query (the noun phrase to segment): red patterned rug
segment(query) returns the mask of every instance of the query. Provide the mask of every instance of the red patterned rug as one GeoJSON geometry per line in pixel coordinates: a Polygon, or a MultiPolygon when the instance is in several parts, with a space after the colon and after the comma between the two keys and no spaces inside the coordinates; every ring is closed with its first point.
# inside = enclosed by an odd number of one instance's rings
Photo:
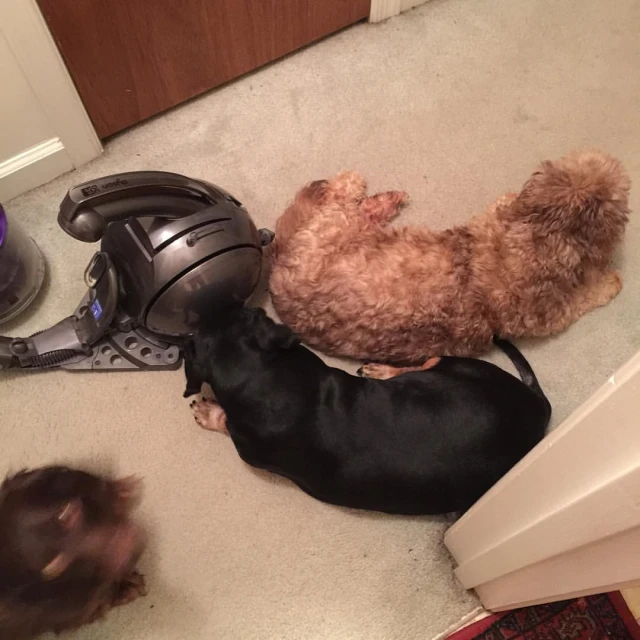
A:
{"type": "Polygon", "coordinates": [[[491,616],[472,624],[449,636],[448,640],[640,640],[640,629],[621,594],[617,592],[609,593],[518,609],[491,616]]]}

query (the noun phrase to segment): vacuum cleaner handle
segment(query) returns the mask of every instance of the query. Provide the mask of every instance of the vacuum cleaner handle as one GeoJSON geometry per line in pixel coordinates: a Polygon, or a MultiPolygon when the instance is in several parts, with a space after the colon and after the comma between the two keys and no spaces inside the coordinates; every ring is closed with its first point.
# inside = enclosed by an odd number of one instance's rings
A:
{"type": "Polygon", "coordinates": [[[222,200],[229,200],[240,205],[231,195],[217,186],[181,175],[162,171],[141,171],[109,175],[71,188],[61,203],[58,218],[58,222],[62,229],[77,240],[88,242],[95,242],[101,239],[108,225],[112,222],[133,217],[151,216],[169,218],[179,218],[193,213],[222,200]]]}

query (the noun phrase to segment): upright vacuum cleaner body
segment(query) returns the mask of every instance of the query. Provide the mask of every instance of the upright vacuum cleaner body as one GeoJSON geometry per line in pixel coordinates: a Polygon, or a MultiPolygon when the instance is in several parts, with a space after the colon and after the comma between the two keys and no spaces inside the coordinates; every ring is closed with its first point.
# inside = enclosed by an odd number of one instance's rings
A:
{"type": "Polygon", "coordinates": [[[235,303],[243,303],[251,296],[260,278],[263,247],[271,242],[274,233],[264,229],[258,231],[243,205],[227,192],[213,184],[166,172],[133,172],[109,176],[71,188],[61,204],[58,221],[64,232],[83,242],[101,242],[101,247],[87,266],[84,277],[88,290],[74,313],[52,327],[27,338],[0,338],[0,369],[57,367],[88,370],[176,369],[180,366],[182,345],[205,318],[235,303]]]}

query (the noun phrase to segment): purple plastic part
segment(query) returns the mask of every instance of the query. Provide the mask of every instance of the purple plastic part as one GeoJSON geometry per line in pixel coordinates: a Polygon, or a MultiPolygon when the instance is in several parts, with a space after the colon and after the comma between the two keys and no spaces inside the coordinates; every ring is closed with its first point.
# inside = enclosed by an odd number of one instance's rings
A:
{"type": "Polygon", "coordinates": [[[1,204],[0,207],[0,249],[4,242],[6,235],[7,225],[7,221],[6,214],[1,204]]]}
{"type": "Polygon", "coordinates": [[[30,304],[41,287],[45,271],[44,259],[35,242],[14,223],[9,224],[6,213],[0,205],[0,323],[10,320],[17,315],[30,304]]]}

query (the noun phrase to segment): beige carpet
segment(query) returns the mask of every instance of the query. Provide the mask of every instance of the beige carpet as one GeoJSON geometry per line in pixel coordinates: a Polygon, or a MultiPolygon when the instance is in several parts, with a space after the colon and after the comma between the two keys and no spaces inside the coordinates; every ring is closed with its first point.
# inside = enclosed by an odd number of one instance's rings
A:
{"type": "MultiPolygon", "coordinates": [[[[69,186],[98,175],[137,169],[170,170],[218,182],[243,200],[259,225],[271,225],[301,183],[347,168],[360,168],[376,189],[407,189],[414,201],[400,221],[443,227],[466,220],[507,189],[518,188],[540,159],[556,156],[577,147],[596,144],[621,157],[638,186],[631,202],[639,210],[640,184],[640,4],[635,0],[525,0],[437,0],[381,25],[359,25],[239,81],[181,107],[109,142],[101,160],[9,203],[8,215],[20,220],[41,246],[50,267],[50,285],[33,313],[3,331],[18,335],[42,328],[71,312],[83,293],[82,271],[94,248],[69,239],[56,225],[57,206],[69,186]]],[[[317,503],[289,484],[245,467],[226,438],[199,430],[182,399],[183,374],[79,374],[54,372],[31,375],[3,375],[0,388],[1,471],[61,460],[145,476],[147,491],[141,514],[153,535],[143,566],[149,577],[150,596],[113,614],[105,622],[79,632],[76,638],[281,640],[429,640],[478,606],[457,584],[441,540],[446,525],[442,519],[393,517],[351,512],[317,503]]],[[[591,314],[556,339],[522,345],[555,407],[555,425],[594,391],[640,344],[640,225],[634,217],[619,259],[626,287],[612,305],[591,314]]]]}

